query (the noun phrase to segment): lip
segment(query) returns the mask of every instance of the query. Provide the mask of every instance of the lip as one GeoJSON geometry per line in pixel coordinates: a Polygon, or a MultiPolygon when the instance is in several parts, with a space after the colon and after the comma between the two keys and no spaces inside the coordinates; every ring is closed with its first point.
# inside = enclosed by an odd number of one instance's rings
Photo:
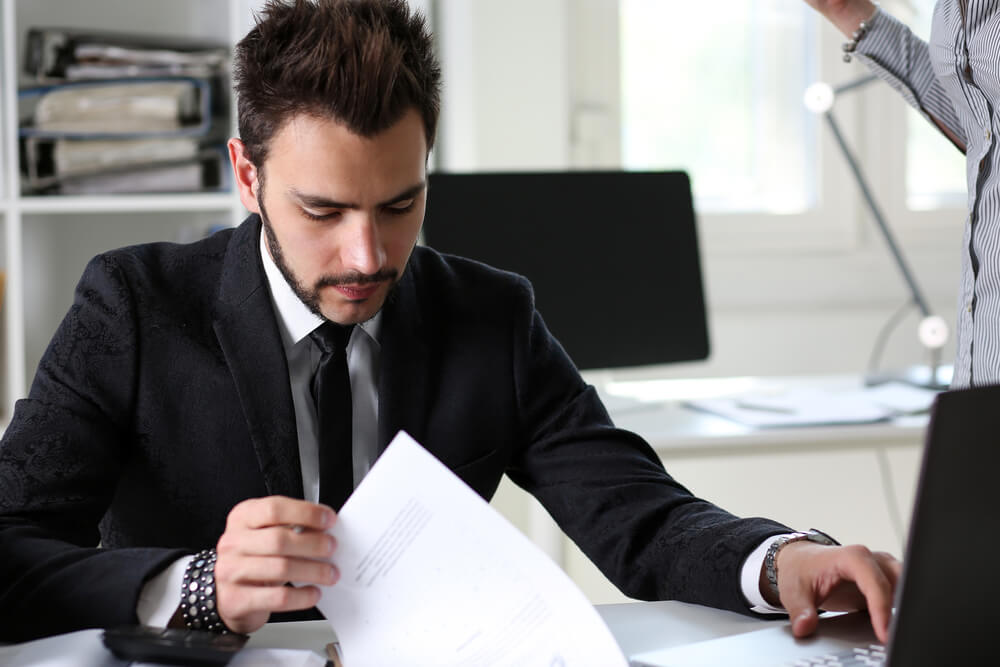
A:
{"type": "Polygon", "coordinates": [[[362,301],[367,299],[374,295],[381,287],[381,283],[371,283],[363,285],[337,285],[333,287],[342,295],[349,300],[354,301],[362,301]]]}

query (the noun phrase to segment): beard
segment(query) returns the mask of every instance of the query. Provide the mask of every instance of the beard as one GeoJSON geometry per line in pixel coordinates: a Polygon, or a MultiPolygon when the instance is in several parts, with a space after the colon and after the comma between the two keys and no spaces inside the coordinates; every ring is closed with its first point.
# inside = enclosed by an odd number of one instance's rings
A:
{"type": "Polygon", "coordinates": [[[379,306],[379,310],[387,303],[394,301],[401,273],[395,269],[382,269],[373,274],[364,274],[357,271],[349,271],[339,275],[328,274],[320,277],[312,286],[308,286],[299,279],[289,265],[268,217],[263,201],[263,185],[262,174],[258,171],[259,184],[257,196],[257,200],[268,249],[275,264],[293,292],[308,309],[323,320],[328,321],[321,309],[321,288],[346,284],[361,285],[383,282],[390,282],[389,291],[383,303],[379,306]]]}

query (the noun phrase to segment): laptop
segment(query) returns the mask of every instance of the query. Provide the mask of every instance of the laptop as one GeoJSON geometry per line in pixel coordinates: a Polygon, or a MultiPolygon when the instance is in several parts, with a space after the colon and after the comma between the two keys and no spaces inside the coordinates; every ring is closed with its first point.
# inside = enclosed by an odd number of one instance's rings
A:
{"type": "Polygon", "coordinates": [[[896,595],[888,647],[879,647],[866,614],[856,613],[821,619],[816,635],[805,640],[795,640],[787,623],[768,629],[631,656],[633,667],[682,667],[732,665],[772,665],[883,664],[889,667],[915,667],[969,664],[1000,664],[1000,653],[992,635],[1000,626],[1000,575],[996,570],[1000,554],[1000,386],[944,392],[936,398],[929,424],[901,580],[896,595]],[[838,656],[841,662],[819,661],[827,656],[838,656]]]}

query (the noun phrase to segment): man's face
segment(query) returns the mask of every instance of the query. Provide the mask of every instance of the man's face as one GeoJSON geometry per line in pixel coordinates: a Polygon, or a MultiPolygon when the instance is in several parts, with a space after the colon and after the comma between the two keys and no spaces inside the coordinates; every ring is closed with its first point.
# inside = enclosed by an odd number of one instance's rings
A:
{"type": "Polygon", "coordinates": [[[425,210],[427,146],[422,119],[416,110],[410,110],[394,125],[370,139],[358,136],[336,121],[305,115],[295,116],[274,135],[261,171],[239,164],[239,145],[235,149],[237,174],[250,174],[241,184],[241,198],[249,210],[259,213],[264,221],[268,251],[300,299],[316,313],[341,325],[368,321],[379,311],[395,283],[402,275],[421,228],[425,210]]]}

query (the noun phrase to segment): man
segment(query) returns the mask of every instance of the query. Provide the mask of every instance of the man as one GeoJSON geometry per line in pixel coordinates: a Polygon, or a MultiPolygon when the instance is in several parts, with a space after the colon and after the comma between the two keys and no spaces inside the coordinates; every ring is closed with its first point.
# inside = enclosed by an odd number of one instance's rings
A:
{"type": "Polygon", "coordinates": [[[653,452],[638,436],[615,429],[600,402],[544,326],[525,279],[415,245],[425,210],[427,157],[435,135],[440,83],[428,33],[402,0],[296,0],[291,4],[271,3],[236,51],[240,137],[228,143],[238,189],[251,215],[241,226],[190,245],[154,244],[113,251],[92,260],[81,279],[75,303],[56,334],[0,446],[0,633],[7,640],[138,621],[253,632],[274,615],[311,609],[319,597],[318,585],[337,585],[336,546],[326,532],[347,493],[398,430],[404,428],[482,496],[491,497],[504,473],[539,499],[564,529],[624,592],[639,599],[674,598],[742,611],[783,602],[801,636],[814,628],[817,608],[870,608],[876,632],[885,639],[899,562],[861,547],[828,547],[802,539],[773,538],[791,531],[771,521],[739,519],[692,495],[667,475],[653,452]]]}

